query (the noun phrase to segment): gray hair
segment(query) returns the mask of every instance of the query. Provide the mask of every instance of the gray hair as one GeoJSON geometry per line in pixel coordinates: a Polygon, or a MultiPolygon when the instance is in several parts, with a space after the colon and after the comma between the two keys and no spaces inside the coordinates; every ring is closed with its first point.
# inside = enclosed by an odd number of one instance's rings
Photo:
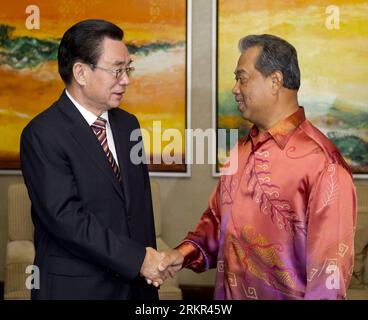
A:
{"type": "Polygon", "coordinates": [[[242,53],[246,50],[252,47],[260,47],[262,50],[259,55],[255,64],[255,68],[264,76],[267,77],[275,71],[280,71],[283,76],[283,86],[289,89],[298,90],[300,86],[300,72],[298,62],[296,49],[288,42],[278,37],[267,34],[261,35],[249,35],[240,39],[238,46],[239,49],[242,53]]]}

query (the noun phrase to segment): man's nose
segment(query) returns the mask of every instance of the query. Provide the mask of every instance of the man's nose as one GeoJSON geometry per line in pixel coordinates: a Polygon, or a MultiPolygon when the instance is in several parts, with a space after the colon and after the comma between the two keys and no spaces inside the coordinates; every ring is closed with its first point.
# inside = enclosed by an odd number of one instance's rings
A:
{"type": "Polygon", "coordinates": [[[240,93],[239,88],[238,81],[236,81],[234,86],[232,90],[232,92],[235,96],[236,95],[240,93]]]}
{"type": "Polygon", "coordinates": [[[122,85],[129,85],[130,81],[130,80],[126,72],[125,71],[119,80],[119,84],[122,85]]]}

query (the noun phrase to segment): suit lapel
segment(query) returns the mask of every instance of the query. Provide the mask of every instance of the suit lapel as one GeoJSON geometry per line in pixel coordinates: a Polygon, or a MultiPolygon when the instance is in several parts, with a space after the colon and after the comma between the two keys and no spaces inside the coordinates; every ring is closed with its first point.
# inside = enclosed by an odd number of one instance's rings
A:
{"type": "Polygon", "coordinates": [[[60,111],[66,115],[71,120],[68,123],[67,129],[81,148],[83,150],[89,155],[91,159],[113,185],[120,197],[125,201],[121,187],[108,161],[106,156],[93,131],[83,117],[64,92],[61,97],[58,104],[60,111]]]}
{"type": "Polygon", "coordinates": [[[124,192],[127,210],[129,213],[130,201],[130,191],[129,176],[130,154],[129,145],[130,137],[130,133],[128,129],[128,125],[124,123],[123,119],[119,119],[119,116],[116,110],[109,110],[109,121],[111,126],[111,130],[113,135],[115,147],[119,164],[121,177],[122,179],[122,184],[124,192]]]}

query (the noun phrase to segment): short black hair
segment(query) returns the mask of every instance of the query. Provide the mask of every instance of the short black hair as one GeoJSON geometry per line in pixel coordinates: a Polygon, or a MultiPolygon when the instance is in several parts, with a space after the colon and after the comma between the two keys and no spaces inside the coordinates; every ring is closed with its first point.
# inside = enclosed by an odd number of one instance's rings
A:
{"type": "Polygon", "coordinates": [[[267,34],[260,35],[249,35],[240,39],[238,47],[241,52],[243,52],[249,48],[254,47],[260,47],[261,51],[255,64],[255,68],[264,76],[268,76],[275,71],[280,71],[283,76],[283,86],[289,89],[298,90],[300,86],[300,71],[298,62],[296,49],[289,43],[285,40],[276,36],[267,34]]]}
{"type": "Polygon", "coordinates": [[[71,84],[73,77],[73,73],[72,69],[75,62],[78,61],[91,64],[96,64],[101,54],[101,44],[104,38],[107,37],[114,40],[123,40],[124,34],[123,30],[113,23],[104,20],[92,19],[79,22],[68,29],[62,37],[58,51],[58,67],[59,73],[65,84],[71,84]]]}

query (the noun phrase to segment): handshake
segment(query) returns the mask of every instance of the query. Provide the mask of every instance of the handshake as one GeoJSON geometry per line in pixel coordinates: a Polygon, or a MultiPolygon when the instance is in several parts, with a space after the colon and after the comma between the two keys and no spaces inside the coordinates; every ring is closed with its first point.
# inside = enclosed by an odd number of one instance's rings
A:
{"type": "Polygon", "coordinates": [[[182,266],[184,259],[183,255],[178,251],[180,250],[171,249],[163,252],[159,252],[154,249],[150,247],[146,247],[146,255],[143,262],[142,266],[140,270],[140,275],[144,277],[147,283],[159,287],[169,276],[174,277],[178,271],[182,268],[182,266]]]}

